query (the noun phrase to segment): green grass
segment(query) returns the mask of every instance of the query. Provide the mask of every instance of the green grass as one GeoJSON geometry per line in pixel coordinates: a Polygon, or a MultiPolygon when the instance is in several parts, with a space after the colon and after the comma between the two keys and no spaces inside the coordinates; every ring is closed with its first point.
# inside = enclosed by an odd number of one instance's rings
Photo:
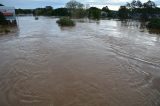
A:
{"type": "Polygon", "coordinates": [[[151,19],[147,25],[148,28],[153,29],[160,29],[160,19],[151,19]]]}
{"type": "Polygon", "coordinates": [[[75,22],[69,18],[65,17],[61,18],[57,21],[57,22],[59,26],[75,26],[75,22]]]}

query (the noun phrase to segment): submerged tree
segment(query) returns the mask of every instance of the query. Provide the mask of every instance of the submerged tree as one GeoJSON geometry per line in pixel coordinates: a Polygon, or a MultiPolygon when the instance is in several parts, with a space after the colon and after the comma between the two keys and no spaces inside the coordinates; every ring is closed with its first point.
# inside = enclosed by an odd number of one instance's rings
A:
{"type": "Polygon", "coordinates": [[[142,2],[139,0],[137,0],[137,4],[136,2],[137,8],[142,8],[143,6],[142,2]]]}
{"type": "Polygon", "coordinates": [[[66,4],[66,8],[69,10],[71,17],[76,18],[81,18],[85,16],[86,14],[84,8],[83,10],[84,5],[81,3],[74,0],[72,0],[67,3],[66,4]]]}
{"type": "Polygon", "coordinates": [[[109,6],[106,6],[102,8],[102,14],[101,12],[102,17],[112,17],[112,14],[108,7],[109,6]]]}
{"type": "Polygon", "coordinates": [[[106,6],[102,8],[102,12],[103,11],[107,13],[111,12],[110,11],[108,7],[109,6],[106,6]]]}
{"type": "Polygon", "coordinates": [[[144,3],[143,3],[139,0],[134,0],[130,3],[127,2],[126,7],[131,8],[129,9],[142,8],[156,8],[156,4],[152,1],[150,0],[144,3]]]}
{"type": "Polygon", "coordinates": [[[155,14],[159,14],[160,9],[156,7],[156,4],[152,1],[150,0],[144,3],[143,2],[142,4],[140,0],[134,0],[130,3],[127,3],[126,5],[129,10],[130,10],[130,15],[134,18],[135,16],[136,18],[138,14],[140,16],[138,17],[144,20],[148,20],[150,18],[154,17],[155,14]]]}
{"type": "Polygon", "coordinates": [[[150,1],[148,1],[143,4],[143,8],[142,11],[143,9],[142,14],[142,19],[147,20],[151,18],[151,17],[155,17],[152,15],[155,14],[157,10],[156,8],[156,4],[152,1],[148,0],[150,1]]]}
{"type": "Polygon", "coordinates": [[[137,8],[141,8],[143,5],[141,1],[139,0],[133,0],[131,3],[127,2],[126,7],[127,7],[132,10],[137,8]]]}
{"type": "Polygon", "coordinates": [[[55,16],[69,16],[70,15],[67,8],[56,8],[58,9],[54,9],[53,14],[55,16]]]}
{"type": "Polygon", "coordinates": [[[119,10],[118,11],[118,15],[120,19],[125,19],[129,18],[129,10],[125,7],[127,6],[121,6],[119,10]]]}
{"type": "Polygon", "coordinates": [[[144,6],[142,7],[147,8],[156,8],[156,4],[152,1],[150,0],[142,5],[144,6]]]}
{"type": "Polygon", "coordinates": [[[101,10],[95,7],[91,7],[90,9],[89,7],[89,11],[88,9],[89,13],[88,16],[89,18],[98,19],[99,21],[101,14],[101,10]]]}
{"type": "Polygon", "coordinates": [[[75,22],[69,18],[67,17],[64,17],[60,18],[57,22],[59,26],[75,26],[75,22]]]}
{"type": "Polygon", "coordinates": [[[137,1],[135,0],[133,0],[130,4],[130,5],[132,9],[136,8],[136,7],[137,3],[136,5],[137,1]]]}
{"type": "Polygon", "coordinates": [[[67,4],[66,2],[66,7],[69,9],[76,9],[83,8],[85,6],[83,4],[74,0],[69,1],[67,4]]]}

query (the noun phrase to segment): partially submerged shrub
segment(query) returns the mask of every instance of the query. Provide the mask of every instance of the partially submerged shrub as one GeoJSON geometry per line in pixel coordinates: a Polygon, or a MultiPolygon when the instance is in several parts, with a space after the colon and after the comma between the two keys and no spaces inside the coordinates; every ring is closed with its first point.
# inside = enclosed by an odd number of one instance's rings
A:
{"type": "Polygon", "coordinates": [[[147,28],[156,29],[160,29],[160,19],[151,19],[147,25],[147,28]]]}
{"type": "Polygon", "coordinates": [[[9,33],[11,31],[7,29],[4,30],[5,33],[9,33]]]}
{"type": "Polygon", "coordinates": [[[65,17],[61,18],[56,22],[61,26],[75,26],[75,22],[69,18],[65,17]]]}
{"type": "Polygon", "coordinates": [[[0,34],[6,34],[10,32],[11,32],[8,28],[4,28],[0,27],[0,34]]]}

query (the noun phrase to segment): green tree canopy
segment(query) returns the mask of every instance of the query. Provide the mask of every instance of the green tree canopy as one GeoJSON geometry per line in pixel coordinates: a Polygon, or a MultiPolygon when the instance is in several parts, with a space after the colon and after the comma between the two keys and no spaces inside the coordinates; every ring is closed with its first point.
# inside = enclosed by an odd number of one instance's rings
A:
{"type": "Polygon", "coordinates": [[[58,9],[54,9],[54,15],[57,16],[69,16],[69,13],[67,8],[56,8],[58,9]]]}
{"type": "Polygon", "coordinates": [[[141,1],[139,0],[134,0],[130,3],[127,2],[126,7],[131,8],[129,9],[141,8],[143,5],[141,1]]]}
{"type": "Polygon", "coordinates": [[[91,18],[96,19],[100,19],[101,14],[101,10],[95,7],[91,7],[90,9],[89,7],[89,12],[88,17],[91,18]]]}
{"type": "Polygon", "coordinates": [[[69,1],[67,4],[66,2],[66,7],[69,9],[76,9],[83,8],[85,6],[83,4],[74,0],[69,1]]]}
{"type": "Polygon", "coordinates": [[[118,15],[120,19],[125,19],[129,18],[129,10],[125,7],[127,6],[121,6],[118,11],[118,15]]]}
{"type": "Polygon", "coordinates": [[[156,5],[153,1],[149,0],[149,1],[143,4],[144,8],[156,8],[156,5]]]}
{"type": "Polygon", "coordinates": [[[86,14],[84,8],[83,10],[84,5],[81,3],[74,0],[69,1],[67,4],[66,2],[66,7],[69,11],[70,16],[73,18],[83,18],[85,15],[86,14]]]}
{"type": "Polygon", "coordinates": [[[109,13],[110,11],[108,7],[109,6],[106,6],[102,8],[102,11],[109,13]]]}

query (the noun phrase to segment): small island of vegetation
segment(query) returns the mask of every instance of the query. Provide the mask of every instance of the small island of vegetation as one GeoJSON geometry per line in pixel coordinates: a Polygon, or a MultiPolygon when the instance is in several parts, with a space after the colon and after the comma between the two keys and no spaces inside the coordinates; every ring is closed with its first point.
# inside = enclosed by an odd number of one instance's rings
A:
{"type": "Polygon", "coordinates": [[[75,26],[75,22],[69,18],[67,17],[64,17],[60,18],[57,22],[59,26],[75,26]]]}

